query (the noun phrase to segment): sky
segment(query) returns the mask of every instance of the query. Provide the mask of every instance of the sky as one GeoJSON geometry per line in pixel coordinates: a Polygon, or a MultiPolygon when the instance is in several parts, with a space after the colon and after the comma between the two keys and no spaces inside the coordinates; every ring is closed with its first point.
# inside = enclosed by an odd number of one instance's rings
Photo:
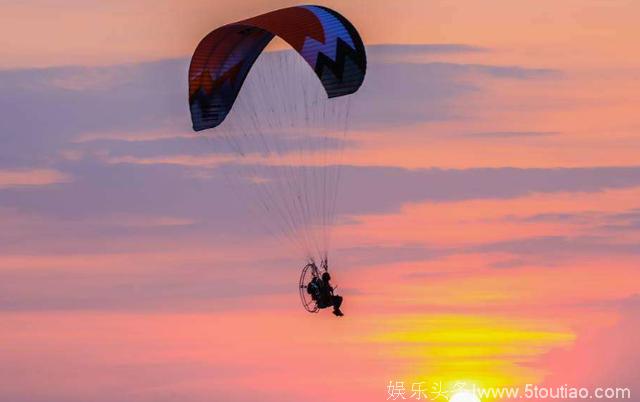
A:
{"type": "Polygon", "coordinates": [[[329,1],[324,4],[345,14],[359,30],[367,46],[369,65],[365,84],[353,98],[331,254],[334,277],[345,300],[343,318],[304,312],[298,301],[297,282],[302,259],[279,239],[261,230],[218,172],[217,154],[191,130],[186,95],[189,57],[199,40],[216,26],[295,3],[287,1],[98,1],[0,0],[0,268],[0,399],[13,402],[200,401],[385,401],[390,382],[477,386],[624,387],[640,392],[638,331],[640,327],[640,165],[637,157],[640,144],[640,54],[637,50],[639,3],[631,0],[503,1],[329,1]]]}

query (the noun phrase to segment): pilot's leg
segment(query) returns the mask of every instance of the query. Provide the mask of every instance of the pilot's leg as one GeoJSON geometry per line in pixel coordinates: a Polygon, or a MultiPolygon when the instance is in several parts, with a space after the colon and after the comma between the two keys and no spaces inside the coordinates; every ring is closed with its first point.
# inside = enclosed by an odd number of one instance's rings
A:
{"type": "Polygon", "coordinates": [[[333,296],[333,303],[332,303],[335,309],[339,309],[342,303],[343,299],[341,296],[337,295],[333,296]]]}

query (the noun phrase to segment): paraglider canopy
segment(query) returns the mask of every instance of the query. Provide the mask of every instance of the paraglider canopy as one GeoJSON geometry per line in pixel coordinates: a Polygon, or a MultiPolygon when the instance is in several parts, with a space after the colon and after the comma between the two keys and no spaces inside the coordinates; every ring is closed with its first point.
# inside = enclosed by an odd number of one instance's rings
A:
{"type": "Polygon", "coordinates": [[[307,5],[281,9],[217,28],[206,36],[199,44],[193,55],[189,71],[189,100],[193,130],[198,131],[218,126],[230,111],[250,69],[267,44],[277,35],[290,44],[311,67],[321,82],[329,98],[351,94],[358,90],[364,79],[366,68],[366,56],[363,43],[358,33],[350,22],[336,11],[320,6],[307,5]]]}

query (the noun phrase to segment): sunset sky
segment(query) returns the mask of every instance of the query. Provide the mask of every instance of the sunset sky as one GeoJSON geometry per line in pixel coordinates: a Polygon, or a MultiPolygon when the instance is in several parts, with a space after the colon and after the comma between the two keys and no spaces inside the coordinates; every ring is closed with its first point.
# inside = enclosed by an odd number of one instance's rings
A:
{"type": "Polygon", "coordinates": [[[462,383],[479,386],[569,385],[591,387],[624,386],[640,393],[640,273],[640,51],[640,2],[631,0],[403,1],[347,0],[322,3],[349,17],[367,44],[369,65],[364,85],[353,98],[349,142],[344,154],[338,223],[334,229],[332,264],[347,315],[338,320],[327,311],[310,315],[301,308],[296,287],[302,259],[280,240],[261,231],[210,162],[216,156],[191,129],[187,99],[187,68],[197,41],[217,26],[298,2],[269,0],[201,1],[0,0],[0,299],[0,400],[10,402],[211,402],[386,401],[388,381],[462,383]]]}

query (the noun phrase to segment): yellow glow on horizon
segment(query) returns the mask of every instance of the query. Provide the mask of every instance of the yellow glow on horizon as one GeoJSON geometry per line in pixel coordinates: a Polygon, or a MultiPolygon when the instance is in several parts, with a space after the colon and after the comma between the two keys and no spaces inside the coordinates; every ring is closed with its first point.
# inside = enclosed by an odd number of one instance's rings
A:
{"type": "Polygon", "coordinates": [[[437,382],[447,386],[460,382],[459,378],[466,378],[465,389],[472,384],[483,387],[493,387],[514,385],[542,380],[544,373],[533,364],[541,357],[552,349],[571,345],[575,338],[575,334],[567,329],[550,322],[539,320],[526,320],[497,316],[449,315],[407,316],[395,319],[386,325],[387,330],[381,331],[373,336],[372,340],[384,345],[385,351],[392,357],[407,362],[402,377],[432,383],[437,382]]]}

